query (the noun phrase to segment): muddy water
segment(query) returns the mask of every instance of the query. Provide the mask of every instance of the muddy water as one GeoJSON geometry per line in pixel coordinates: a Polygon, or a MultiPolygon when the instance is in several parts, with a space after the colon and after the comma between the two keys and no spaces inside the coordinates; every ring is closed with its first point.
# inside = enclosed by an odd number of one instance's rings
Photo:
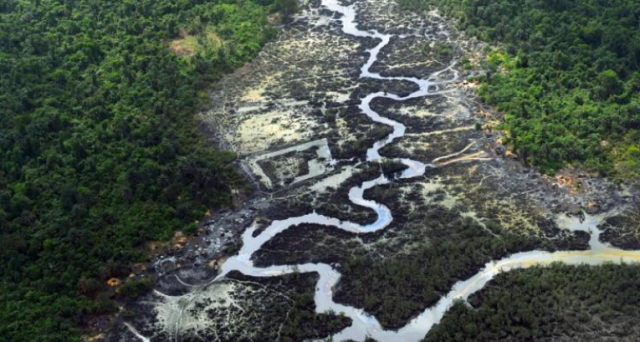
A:
{"type": "MultiPolygon", "coordinates": [[[[353,340],[362,341],[368,336],[380,341],[420,341],[436,323],[437,324],[456,300],[465,299],[482,288],[499,273],[539,265],[548,265],[554,262],[563,262],[567,264],[589,264],[594,265],[622,260],[630,262],[640,261],[640,252],[625,252],[611,247],[599,241],[600,232],[597,227],[606,215],[586,216],[582,218],[561,216],[556,219],[560,227],[573,231],[584,231],[591,234],[590,250],[577,252],[560,252],[554,253],[535,251],[516,254],[504,259],[488,263],[481,271],[468,280],[459,282],[433,307],[426,310],[401,329],[394,331],[385,331],[374,317],[359,309],[333,302],[333,289],[340,279],[340,274],[330,266],[325,264],[282,265],[265,268],[254,267],[252,256],[266,243],[279,233],[300,224],[317,224],[335,227],[353,233],[369,233],[385,229],[393,220],[392,212],[386,206],[363,198],[364,191],[391,181],[382,175],[353,188],[349,193],[349,198],[354,204],[375,210],[378,220],[368,225],[362,225],[325,216],[315,213],[274,222],[261,233],[255,237],[256,226],[249,228],[242,236],[243,246],[239,253],[225,262],[218,277],[213,282],[221,279],[234,270],[253,277],[271,277],[296,272],[314,272],[320,275],[315,292],[316,311],[320,313],[331,311],[351,318],[354,324],[332,337],[334,341],[353,340]]],[[[425,80],[409,77],[385,77],[369,71],[373,64],[377,62],[379,53],[390,41],[393,36],[375,31],[362,31],[357,28],[355,7],[339,5],[338,0],[323,0],[322,5],[331,11],[341,14],[342,31],[348,35],[378,39],[380,43],[369,51],[369,58],[362,68],[360,77],[390,81],[397,80],[412,82],[418,86],[418,91],[404,97],[384,92],[376,92],[365,97],[359,106],[363,114],[376,122],[393,127],[393,132],[384,139],[375,143],[367,152],[367,160],[371,162],[382,161],[379,150],[405,135],[406,128],[403,124],[381,116],[370,108],[372,101],[382,98],[401,101],[413,98],[438,95],[447,92],[447,85],[459,80],[454,64],[433,74],[425,80]]],[[[167,332],[177,334],[185,324],[182,313],[193,299],[194,293],[179,297],[168,297],[158,310],[160,321],[164,323],[167,332]]],[[[419,177],[425,174],[426,169],[435,166],[412,160],[400,160],[408,168],[399,176],[405,179],[419,177]]],[[[132,330],[136,336],[145,341],[145,337],[132,330]]],[[[456,155],[449,155],[437,159],[448,159],[456,155]]]]}
{"type": "MultiPolygon", "coordinates": [[[[312,214],[275,222],[257,237],[252,236],[256,228],[249,228],[243,236],[243,247],[238,255],[226,261],[218,278],[222,278],[231,271],[239,271],[246,275],[257,277],[275,276],[293,272],[318,272],[320,276],[315,295],[316,310],[321,313],[330,311],[350,317],[353,321],[352,326],[334,337],[336,341],[347,339],[363,340],[367,335],[378,337],[383,341],[392,338],[397,340],[397,333],[383,331],[376,319],[362,310],[335,303],[332,298],[332,290],[341,275],[328,265],[320,264],[289,265],[264,268],[255,268],[251,259],[252,255],[277,234],[293,226],[305,223],[333,226],[349,232],[362,233],[370,233],[386,228],[392,221],[392,214],[386,206],[364,199],[362,194],[367,190],[379,185],[387,184],[389,180],[382,174],[379,178],[365,182],[361,185],[350,190],[349,197],[354,204],[375,210],[378,218],[374,223],[364,226],[350,222],[342,222],[336,219],[316,214],[312,214]],[[392,334],[386,339],[383,334],[392,334]]],[[[369,51],[370,57],[361,70],[361,78],[370,78],[382,80],[399,80],[412,82],[419,86],[419,90],[404,97],[384,92],[376,92],[365,97],[359,106],[363,113],[376,122],[393,127],[393,132],[384,139],[375,143],[367,152],[367,161],[373,162],[381,161],[380,150],[395,140],[404,137],[406,128],[403,124],[381,116],[371,109],[371,102],[379,98],[384,98],[400,101],[418,97],[440,95],[448,90],[437,90],[450,83],[457,81],[459,75],[453,69],[453,65],[435,73],[428,79],[424,80],[408,77],[385,77],[370,71],[371,66],[376,62],[381,49],[388,44],[392,36],[374,31],[370,32],[360,30],[356,27],[354,7],[340,6],[336,0],[325,0],[322,4],[331,11],[341,13],[342,31],[349,35],[379,39],[380,43],[369,51]],[[443,80],[442,75],[449,74],[453,76],[443,80]]],[[[399,177],[406,179],[424,175],[427,167],[432,167],[418,161],[405,159],[401,161],[408,167],[399,177]]],[[[417,333],[411,333],[420,338],[424,335],[424,330],[421,336],[417,333]]]]}

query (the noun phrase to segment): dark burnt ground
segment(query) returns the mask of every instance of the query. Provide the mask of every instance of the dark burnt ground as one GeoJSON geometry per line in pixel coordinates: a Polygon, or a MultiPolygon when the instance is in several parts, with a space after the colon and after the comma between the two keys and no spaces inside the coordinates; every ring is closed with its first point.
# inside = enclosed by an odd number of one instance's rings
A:
{"type": "MultiPolygon", "coordinates": [[[[470,165],[459,164],[443,170],[432,170],[425,175],[424,180],[399,181],[366,191],[365,197],[388,206],[394,214],[394,222],[383,231],[359,235],[345,232],[336,228],[316,225],[303,225],[290,228],[269,241],[255,256],[256,266],[266,266],[286,264],[327,263],[337,268],[343,276],[333,298],[338,302],[359,307],[376,316],[385,328],[399,328],[424,309],[436,303],[457,281],[466,279],[474,274],[488,262],[514,253],[531,250],[586,249],[589,236],[583,233],[573,235],[559,229],[552,220],[534,211],[520,213],[520,217],[490,220],[486,217],[502,214],[488,204],[494,200],[483,195],[494,196],[500,191],[488,180],[483,188],[473,192],[464,188],[464,184],[473,184],[481,174],[466,175],[470,165]],[[443,178],[442,187],[427,190],[432,179],[443,178]],[[451,206],[450,199],[461,194],[469,196],[451,206]],[[528,224],[537,229],[530,231],[517,229],[520,224],[528,224]],[[457,178],[468,177],[462,185],[457,178]],[[465,214],[476,211],[477,218],[465,214]]],[[[513,214],[509,208],[503,208],[503,215],[513,214]]]]}
{"type": "Polygon", "coordinates": [[[617,215],[607,219],[604,224],[600,227],[603,231],[601,236],[602,240],[608,242],[616,247],[628,250],[636,250],[640,249],[640,205],[632,205],[627,209],[617,215]]]}
{"type": "MultiPolygon", "coordinates": [[[[354,205],[349,199],[349,191],[354,187],[359,186],[364,182],[379,177],[382,171],[389,178],[393,178],[395,174],[404,170],[405,166],[399,163],[391,162],[361,166],[355,173],[331,191],[321,192],[304,192],[296,196],[291,197],[273,198],[271,205],[262,211],[258,224],[259,228],[254,234],[258,234],[276,220],[284,220],[290,217],[300,216],[314,212],[330,217],[334,217],[344,221],[349,221],[364,225],[374,222],[377,214],[372,210],[354,205]]],[[[303,187],[297,191],[304,191],[303,187]]]]}
{"type": "Polygon", "coordinates": [[[428,79],[432,73],[442,70],[449,66],[453,61],[455,56],[461,53],[455,44],[446,41],[442,42],[434,41],[426,39],[422,36],[410,36],[402,39],[396,37],[390,41],[390,43],[381,50],[378,61],[372,66],[371,71],[375,72],[387,77],[414,77],[422,79],[428,79]]]}
{"type": "MultiPolygon", "coordinates": [[[[200,297],[185,309],[192,315],[201,320],[197,325],[200,329],[185,332],[180,338],[180,341],[294,341],[324,338],[351,325],[349,318],[327,314],[316,314],[314,310],[315,306],[313,299],[315,285],[318,280],[318,274],[292,274],[281,277],[263,278],[249,277],[235,272],[228,275],[227,279],[220,284],[213,285],[224,290],[212,291],[212,295],[200,297]],[[249,306],[253,310],[249,313],[243,308],[249,306]]],[[[132,307],[123,315],[138,332],[146,336],[153,336],[149,341],[156,342],[166,342],[176,340],[170,332],[158,332],[158,326],[161,322],[156,318],[150,319],[146,313],[150,310],[154,310],[153,305],[144,303],[162,299],[158,296],[150,295],[145,300],[132,307]]],[[[128,329],[119,329],[119,333],[113,334],[107,341],[113,342],[135,340],[134,336],[128,329]]]]}

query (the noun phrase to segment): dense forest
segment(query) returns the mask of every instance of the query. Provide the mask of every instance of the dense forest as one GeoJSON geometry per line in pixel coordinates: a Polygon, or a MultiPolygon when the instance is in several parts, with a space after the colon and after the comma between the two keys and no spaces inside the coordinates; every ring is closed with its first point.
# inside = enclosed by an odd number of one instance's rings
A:
{"type": "MultiPolygon", "coordinates": [[[[170,239],[176,229],[193,233],[197,228],[193,222],[204,215],[206,210],[230,203],[230,188],[239,182],[231,164],[235,156],[209,148],[196,128],[194,115],[207,101],[206,87],[224,73],[239,66],[257,54],[263,44],[274,35],[269,16],[276,11],[290,12],[295,2],[276,0],[131,0],[109,1],[85,0],[8,0],[0,2],[0,341],[78,341],[84,316],[116,311],[115,303],[105,290],[105,279],[129,274],[130,263],[145,259],[145,242],[170,239]]],[[[127,294],[135,294],[147,285],[133,284],[127,294]]]]}
{"type": "Polygon", "coordinates": [[[579,166],[620,179],[640,179],[640,0],[476,0],[398,0],[409,8],[429,8],[436,5],[449,15],[458,19],[463,30],[501,48],[491,53],[486,66],[491,71],[481,80],[480,97],[506,114],[504,127],[509,133],[508,142],[524,161],[540,167],[541,172],[551,173],[568,165],[579,166]]]}
{"type": "Polygon", "coordinates": [[[576,267],[557,264],[548,268],[540,267],[501,274],[477,294],[470,297],[468,305],[460,301],[447,313],[441,323],[435,326],[423,341],[427,342],[484,341],[488,342],[501,341],[637,341],[640,334],[640,328],[637,323],[640,318],[640,287],[637,280],[640,276],[640,265],[605,265],[600,267],[580,266],[576,267]]]}

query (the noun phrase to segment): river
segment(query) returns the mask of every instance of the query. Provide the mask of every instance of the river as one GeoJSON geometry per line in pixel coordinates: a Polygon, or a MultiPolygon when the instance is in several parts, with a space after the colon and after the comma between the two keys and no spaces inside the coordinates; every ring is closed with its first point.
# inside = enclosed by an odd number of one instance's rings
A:
{"type": "MultiPolygon", "coordinates": [[[[374,223],[363,225],[313,213],[272,222],[268,227],[254,237],[257,227],[249,227],[242,236],[243,245],[237,255],[231,257],[222,265],[220,273],[211,283],[224,279],[229,272],[238,271],[251,277],[273,277],[296,272],[306,273],[313,272],[320,275],[315,291],[315,303],[317,313],[332,312],[345,315],[354,322],[351,326],[333,336],[332,341],[356,340],[361,341],[368,337],[383,342],[410,341],[420,341],[443,317],[456,300],[464,300],[481,289],[497,275],[511,270],[560,262],[572,265],[582,264],[597,265],[609,262],[640,262],[640,252],[619,250],[601,242],[598,226],[608,214],[581,217],[560,215],[555,219],[560,227],[572,231],[582,231],[590,233],[589,250],[555,252],[533,251],[511,255],[504,259],[490,262],[473,277],[455,284],[448,294],[434,306],[427,309],[399,330],[384,330],[376,318],[359,309],[333,302],[333,290],[341,276],[337,270],[326,264],[283,265],[264,268],[255,267],[251,257],[266,243],[278,234],[292,227],[302,224],[316,224],[335,227],[351,233],[366,234],[383,230],[393,222],[393,214],[389,208],[381,204],[363,198],[364,191],[393,181],[382,175],[350,189],[349,198],[353,204],[374,210],[377,217],[374,223]]],[[[356,20],[356,6],[342,6],[338,0],[322,0],[322,5],[331,12],[339,13],[342,30],[346,35],[376,39],[379,43],[368,51],[369,56],[361,69],[360,78],[393,81],[411,82],[417,86],[417,90],[404,97],[383,91],[372,93],[366,96],[359,105],[361,112],[375,122],[392,127],[394,132],[376,143],[367,151],[367,162],[381,162],[380,149],[404,137],[407,129],[403,124],[380,115],[371,108],[371,102],[380,97],[400,102],[415,98],[441,95],[448,92],[447,85],[460,80],[454,63],[424,79],[412,77],[386,77],[370,70],[377,61],[381,50],[388,45],[394,35],[359,29],[356,20]]],[[[161,321],[165,323],[168,331],[179,331],[178,327],[184,325],[185,303],[194,299],[188,295],[174,297],[166,296],[166,301],[158,310],[161,321]]],[[[402,180],[424,176],[426,170],[438,166],[409,159],[403,159],[399,160],[408,168],[399,175],[402,180]]],[[[137,331],[132,330],[143,341],[148,340],[137,331]]]]}

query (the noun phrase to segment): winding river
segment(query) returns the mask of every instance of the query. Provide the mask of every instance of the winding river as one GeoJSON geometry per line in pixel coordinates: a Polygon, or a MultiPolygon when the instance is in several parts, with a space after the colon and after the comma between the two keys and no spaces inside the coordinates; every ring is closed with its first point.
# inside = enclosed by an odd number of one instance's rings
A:
{"type": "MultiPolygon", "coordinates": [[[[378,219],[372,224],[362,225],[313,213],[280,221],[275,221],[261,233],[254,237],[255,227],[249,228],[242,236],[243,246],[239,253],[225,262],[214,282],[225,277],[229,272],[236,271],[255,277],[273,277],[295,272],[317,272],[320,276],[315,291],[315,303],[317,313],[334,312],[352,318],[353,324],[332,337],[334,341],[352,340],[363,341],[367,336],[382,342],[403,341],[420,341],[443,316],[456,300],[465,300],[472,294],[482,289],[493,277],[502,272],[538,265],[548,265],[554,262],[562,262],[573,265],[582,264],[598,265],[607,262],[640,262],[640,252],[619,250],[600,242],[598,225],[607,215],[587,216],[582,220],[576,217],[560,216],[556,220],[561,227],[575,231],[584,231],[591,234],[590,251],[549,252],[535,251],[516,254],[502,260],[490,262],[478,273],[470,279],[456,283],[448,294],[433,307],[427,309],[398,331],[384,330],[375,318],[360,309],[334,303],[332,290],[342,276],[328,264],[285,265],[263,268],[254,267],[252,257],[262,246],[279,233],[299,224],[317,224],[331,226],[353,233],[370,233],[384,229],[394,220],[391,211],[385,206],[363,198],[363,193],[368,189],[391,182],[382,175],[376,179],[368,181],[350,190],[349,197],[354,204],[375,210],[378,219]]],[[[454,64],[433,74],[427,80],[408,77],[385,77],[370,71],[371,66],[377,61],[379,52],[388,44],[393,36],[375,31],[362,31],[357,28],[355,6],[341,6],[338,0],[323,0],[322,5],[331,11],[339,13],[342,31],[348,35],[378,39],[380,43],[369,51],[369,59],[361,69],[361,77],[382,80],[398,80],[412,82],[420,89],[404,97],[384,92],[376,92],[365,97],[359,106],[362,112],[376,122],[393,127],[393,132],[384,139],[375,143],[367,152],[367,160],[371,162],[382,161],[379,150],[405,135],[406,128],[403,124],[381,116],[371,109],[370,102],[381,97],[397,101],[442,94],[448,91],[446,85],[458,81],[459,77],[454,64]]],[[[180,297],[165,296],[166,302],[158,311],[160,318],[166,325],[167,331],[177,333],[178,327],[185,327],[183,311],[191,296],[187,295],[180,297]]],[[[435,165],[407,159],[400,161],[408,167],[399,177],[407,179],[424,175],[426,169],[435,165]]],[[[129,326],[133,333],[144,341],[149,340],[129,326]]]]}

